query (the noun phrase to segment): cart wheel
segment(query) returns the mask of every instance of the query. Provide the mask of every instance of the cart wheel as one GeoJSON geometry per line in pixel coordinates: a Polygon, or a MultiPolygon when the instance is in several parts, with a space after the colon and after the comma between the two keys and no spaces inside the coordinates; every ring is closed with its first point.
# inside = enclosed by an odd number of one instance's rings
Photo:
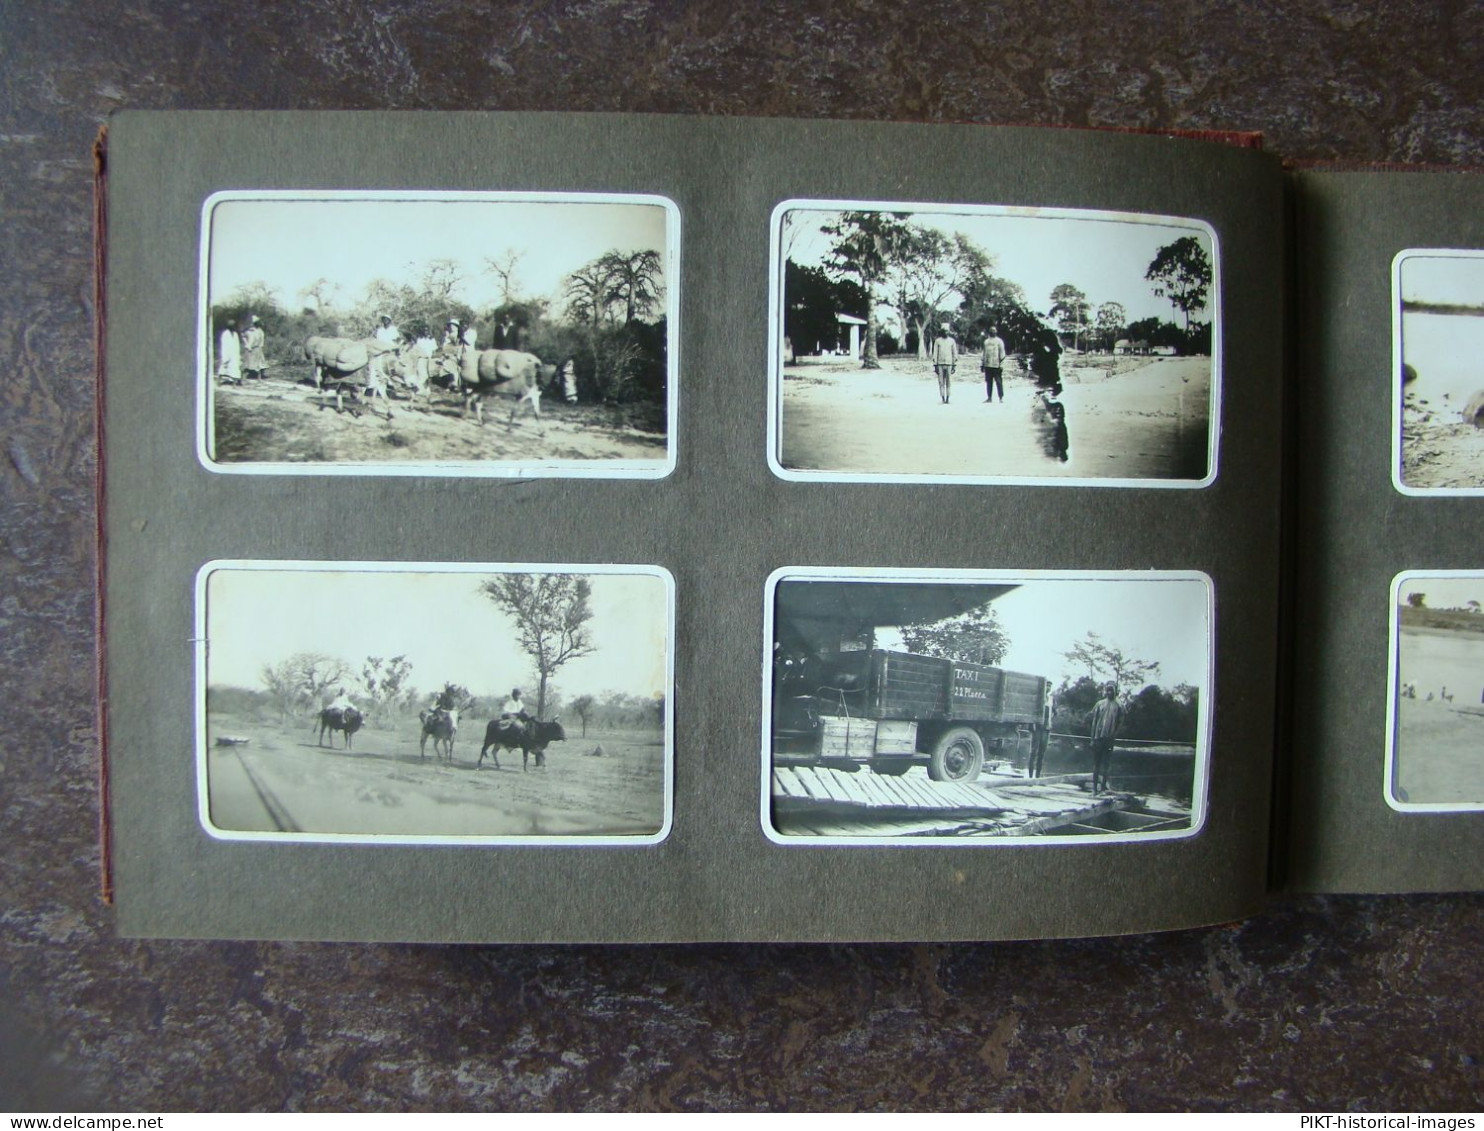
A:
{"type": "Polygon", "coordinates": [[[977,732],[967,727],[957,727],[947,731],[939,739],[930,755],[928,774],[932,781],[971,781],[977,778],[983,763],[984,751],[983,741],[977,732]]]}

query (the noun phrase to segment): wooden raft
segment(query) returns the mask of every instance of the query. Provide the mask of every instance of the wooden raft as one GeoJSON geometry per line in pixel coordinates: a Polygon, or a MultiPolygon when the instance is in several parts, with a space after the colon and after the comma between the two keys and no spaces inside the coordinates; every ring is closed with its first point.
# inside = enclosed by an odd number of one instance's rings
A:
{"type": "Polygon", "coordinates": [[[970,783],[925,781],[920,778],[879,775],[865,771],[854,773],[819,767],[790,767],[773,770],[773,797],[775,804],[795,803],[809,808],[856,812],[925,812],[975,815],[1002,811],[1013,807],[988,789],[970,783]]]}

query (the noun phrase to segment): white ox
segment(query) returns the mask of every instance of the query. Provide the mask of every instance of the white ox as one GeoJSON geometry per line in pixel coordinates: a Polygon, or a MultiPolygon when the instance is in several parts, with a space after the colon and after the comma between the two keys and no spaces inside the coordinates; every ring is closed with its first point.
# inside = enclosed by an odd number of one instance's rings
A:
{"type": "Polygon", "coordinates": [[[474,404],[477,420],[482,424],[483,399],[492,396],[512,397],[515,401],[506,425],[512,425],[522,404],[528,404],[539,423],[542,389],[556,374],[556,366],[542,361],[534,354],[511,350],[485,350],[478,352],[477,357],[466,357],[463,372],[465,399],[464,411],[466,416],[470,405],[474,404]]]}
{"type": "Polygon", "coordinates": [[[379,394],[386,405],[389,420],[391,413],[386,387],[387,354],[396,352],[396,345],[373,339],[351,339],[311,335],[304,343],[303,351],[306,358],[314,367],[315,386],[322,390],[327,382],[335,387],[337,412],[343,408],[343,390],[347,386],[360,386],[368,403],[379,394]]]}

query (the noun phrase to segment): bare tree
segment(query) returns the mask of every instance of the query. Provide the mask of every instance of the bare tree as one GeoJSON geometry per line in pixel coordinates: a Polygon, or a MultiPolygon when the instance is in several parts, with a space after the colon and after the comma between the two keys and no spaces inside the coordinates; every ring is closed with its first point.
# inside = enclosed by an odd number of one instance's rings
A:
{"type": "Polygon", "coordinates": [[[607,301],[624,310],[624,325],[629,325],[641,317],[648,317],[658,305],[663,292],[661,260],[658,252],[649,250],[625,254],[615,250],[604,254],[597,262],[606,275],[607,301]]]}
{"type": "Polygon", "coordinates": [[[549,684],[554,673],[569,661],[595,651],[588,624],[593,614],[590,604],[591,582],[587,577],[570,574],[506,574],[482,583],[479,590],[514,620],[522,648],[532,660],[538,682],[536,716],[544,716],[549,684]]]}
{"type": "Polygon", "coordinates": [[[1086,667],[1089,678],[1096,680],[1110,680],[1118,686],[1121,698],[1126,704],[1135,690],[1159,674],[1159,662],[1140,660],[1128,655],[1119,647],[1104,643],[1097,632],[1088,632],[1084,639],[1073,644],[1071,649],[1063,653],[1066,658],[1086,667]]]}
{"type": "Polygon", "coordinates": [[[320,277],[300,290],[297,295],[301,302],[307,304],[312,302],[314,314],[324,317],[332,305],[341,288],[336,284],[324,277],[320,277]]]}
{"type": "Polygon", "coordinates": [[[518,299],[520,292],[516,271],[519,261],[523,258],[526,252],[507,247],[499,257],[485,257],[486,273],[493,275],[499,284],[501,295],[501,305],[510,305],[518,299]]]}

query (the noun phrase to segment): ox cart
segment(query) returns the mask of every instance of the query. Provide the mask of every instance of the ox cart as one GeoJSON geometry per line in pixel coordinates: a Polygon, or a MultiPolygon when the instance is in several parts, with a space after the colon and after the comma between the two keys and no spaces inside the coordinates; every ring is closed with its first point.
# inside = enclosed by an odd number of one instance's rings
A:
{"type": "Polygon", "coordinates": [[[974,781],[984,764],[986,751],[1026,750],[1032,758],[1044,752],[1050,730],[1049,681],[1043,677],[936,657],[871,648],[867,649],[811,652],[777,657],[774,675],[773,759],[775,765],[820,765],[846,769],[866,767],[879,774],[901,775],[914,765],[924,765],[934,781],[974,781]]]}

